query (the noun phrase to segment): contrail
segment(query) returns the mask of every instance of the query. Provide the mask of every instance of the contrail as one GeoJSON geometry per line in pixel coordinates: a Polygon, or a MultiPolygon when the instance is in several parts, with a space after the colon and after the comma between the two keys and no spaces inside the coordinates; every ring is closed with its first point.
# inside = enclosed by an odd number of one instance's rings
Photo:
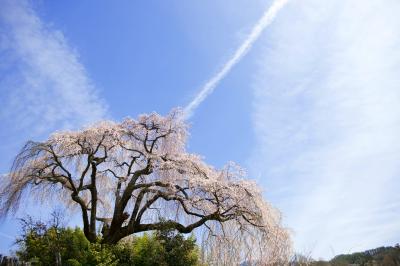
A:
{"type": "Polygon", "coordinates": [[[12,236],[8,234],[1,232],[0,231],[0,236],[3,237],[13,240],[15,240],[15,237],[12,236]]]}
{"type": "Polygon", "coordinates": [[[214,75],[204,86],[196,96],[184,109],[185,118],[187,119],[191,117],[195,109],[205,100],[207,96],[211,94],[219,83],[230,71],[247,53],[266,27],[271,24],[280,9],[284,7],[288,0],[276,0],[265,12],[259,21],[255,25],[247,38],[235,52],[231,58],[225,63],[221,70],[214,75]]]}

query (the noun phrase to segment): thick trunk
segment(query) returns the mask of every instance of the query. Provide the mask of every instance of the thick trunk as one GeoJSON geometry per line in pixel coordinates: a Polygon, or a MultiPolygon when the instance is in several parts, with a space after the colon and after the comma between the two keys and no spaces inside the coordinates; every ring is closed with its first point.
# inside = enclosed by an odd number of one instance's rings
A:
{"type": "Polygon", "coordinates": [[[133,233],[133,231],[130,232],[127,226],[122,226],[124,222],[128,217],[129,219],[129,213],[128,215],[126,212],[121,215],[119,215],[113,218],[114,226],[109,226],[108,224],[104,224],[103,227],[103,236],[102,243],[111,244],[115,244],[121,239],[133,233]]]}
{"type": "Polygon", "coordinates": [[[92,163],[91,183],[91,190],[90,188],[91,196],[91,201],[90,220],[90,234],[95,236],[96,234],[96,225],[97,205],[97,200],[98,202],[97,193],[96,180],[97,168],[95,163],[92,163]]]}
{"type": "Polygon", "coordinates": [[[125,232],[124,234],[123,230],[119,229],[119,230],[113,232],[109,232],[104,235],[101,241],[101,243],[106,244],[110,244],[110,245],[118,243],[121,239],[129,235],[125,232]]]}

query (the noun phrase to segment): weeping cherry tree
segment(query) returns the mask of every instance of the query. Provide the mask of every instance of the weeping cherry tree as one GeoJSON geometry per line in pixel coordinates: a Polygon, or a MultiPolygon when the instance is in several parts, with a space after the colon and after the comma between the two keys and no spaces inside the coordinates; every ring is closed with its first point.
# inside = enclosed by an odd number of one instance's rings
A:
{"type": "Polygon", "coordinates": [[[40,142],[29,141],[15,158],[11,171],[1,182],[2,187],[0,193],[1,217],[17,209],[29,196],[44,201],[56,200],[75,210],[80,212],[85,236],[90,242],[96,242],[100,231],[101,243],[114,244],[123,238],[136,233],[155,230],[170,229],[183,233],[189,233],[198,228],[203,232],[208,232],[207,246],[219,259],[226,257],[241,260],[252,257],[253,261],[262,262],[267,256],[276,258],[288,255],[290,244],[288,233],[282,226],[279,212],[263,199],[261,191],[255,183],[245,178],[243,170],[232,162],[222,169],[215,169],[204,162],[200,156],[186,152],[185,147],[188,127],[179,110],[175,110],[165,117],[155,113],[142,115],[136,120],[126,119],[120,123],[109,121],[103,121],[79,131],[66,131],[53,133],[46,141],[40,142]],[[224,242],[236,246],[222,250],[224,242]],[[239,248],[240,245],[246,245],[247,249],[239,248]]]}

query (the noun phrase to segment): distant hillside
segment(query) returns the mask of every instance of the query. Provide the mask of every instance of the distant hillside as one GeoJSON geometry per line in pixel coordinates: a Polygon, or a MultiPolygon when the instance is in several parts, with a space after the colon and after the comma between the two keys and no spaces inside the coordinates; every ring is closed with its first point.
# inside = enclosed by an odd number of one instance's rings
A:
{"type": "Polygon", "coordinates": [[[362,252],[358,252],[350,254],[336,256],[328,262],[324,261],[315,261],[309,264],[315,266],[370,266],[400,266],[400,248],[399,243],[393,247],[381,247],[369,250],[362,252]]]}

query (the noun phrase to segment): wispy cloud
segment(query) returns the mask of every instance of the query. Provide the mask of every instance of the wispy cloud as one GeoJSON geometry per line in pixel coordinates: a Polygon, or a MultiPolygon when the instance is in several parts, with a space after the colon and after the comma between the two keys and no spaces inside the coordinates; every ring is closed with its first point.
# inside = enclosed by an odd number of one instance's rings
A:
{"type": "Polygon", "coordinates": [[[7,123],[9,130],[25,130],[29,128],[30,133],[39,134],[58,128],[75,127],[106,117],[107,108],[105,104],[100,98],[84,67],[80,62],[77,54],[69,45],[62,33],[41,20],[28,1],[23,1],[0,0],[0,55],[2,59],[0,65],[1,80],[0,85],[1,95],[0,102],[2,106],[0,113],[0,118],[3,124],[7,123]]]}
{"type": "Polygon", "coordinates": [[[214,76],[209,80],[206,83],[203,87],[191,102],[185,107],[184,111],[187,118],[191,117],[195,109],[205,100],[207,96],[211,94],[219,83],[231,70],[247,53],[251,48],[254,43],[258,39],[265,28],[270,25],[281,8],[286,4],[288,0],[275,0],[269,8],[265,12],[259,21],[255,25],[252,29],[250,33],[244,41],[235,52],[232,56],[214,76]]]}
{"type": "MultiPolygon", "coordinates": [[[[31,1],[17,0],[0,0],[0,125],[0,136],[1,140],[0,153],[0,171],[7,171],[15,154],[21,143],[29,139],[39,140],[54,130],[79,127],[88,123],[107,117],[107,107],[105,103],[98,95],[98,91],[90,79],[76,52],[68,43],[62,32],[42,20],[31,5],[31,1]]],[[[12,242],[15,238],[17,221],[11,218],[2,222],[0,236],[0,253],[7,254],[12,242]]],[[[28,203],[27,208],[33,208],[28,203]]],[[[35,213],[41,211],[36,208],[35,213]]]]}
{"type": "Polygon", "coordinates": [[[295,244],[299,251],[312,251],[314,256],[331,256],[338,253],[358,250],[396,243],[400,236],[400,198],[399,194],[400,130],[400,24],[400,2],[394,0],[382,1],[336,1],[307,0],[294,2],[281,15],[280,20],[275,23],[265,44],[264,53],[259,63],[259,70],[254,79],[254,125],[259,144],[254,157],[255,174],[261,176],[269,196],[282,208],[288,224],[295,231],[295,244]]]}
{"type": "Polygon", "coordinates": [[[12,236],[8,234],[1,232],[0,233],[0,237],[10,239],[8,240],[12,240],[15,241],[15,237],[12,236]]]}

